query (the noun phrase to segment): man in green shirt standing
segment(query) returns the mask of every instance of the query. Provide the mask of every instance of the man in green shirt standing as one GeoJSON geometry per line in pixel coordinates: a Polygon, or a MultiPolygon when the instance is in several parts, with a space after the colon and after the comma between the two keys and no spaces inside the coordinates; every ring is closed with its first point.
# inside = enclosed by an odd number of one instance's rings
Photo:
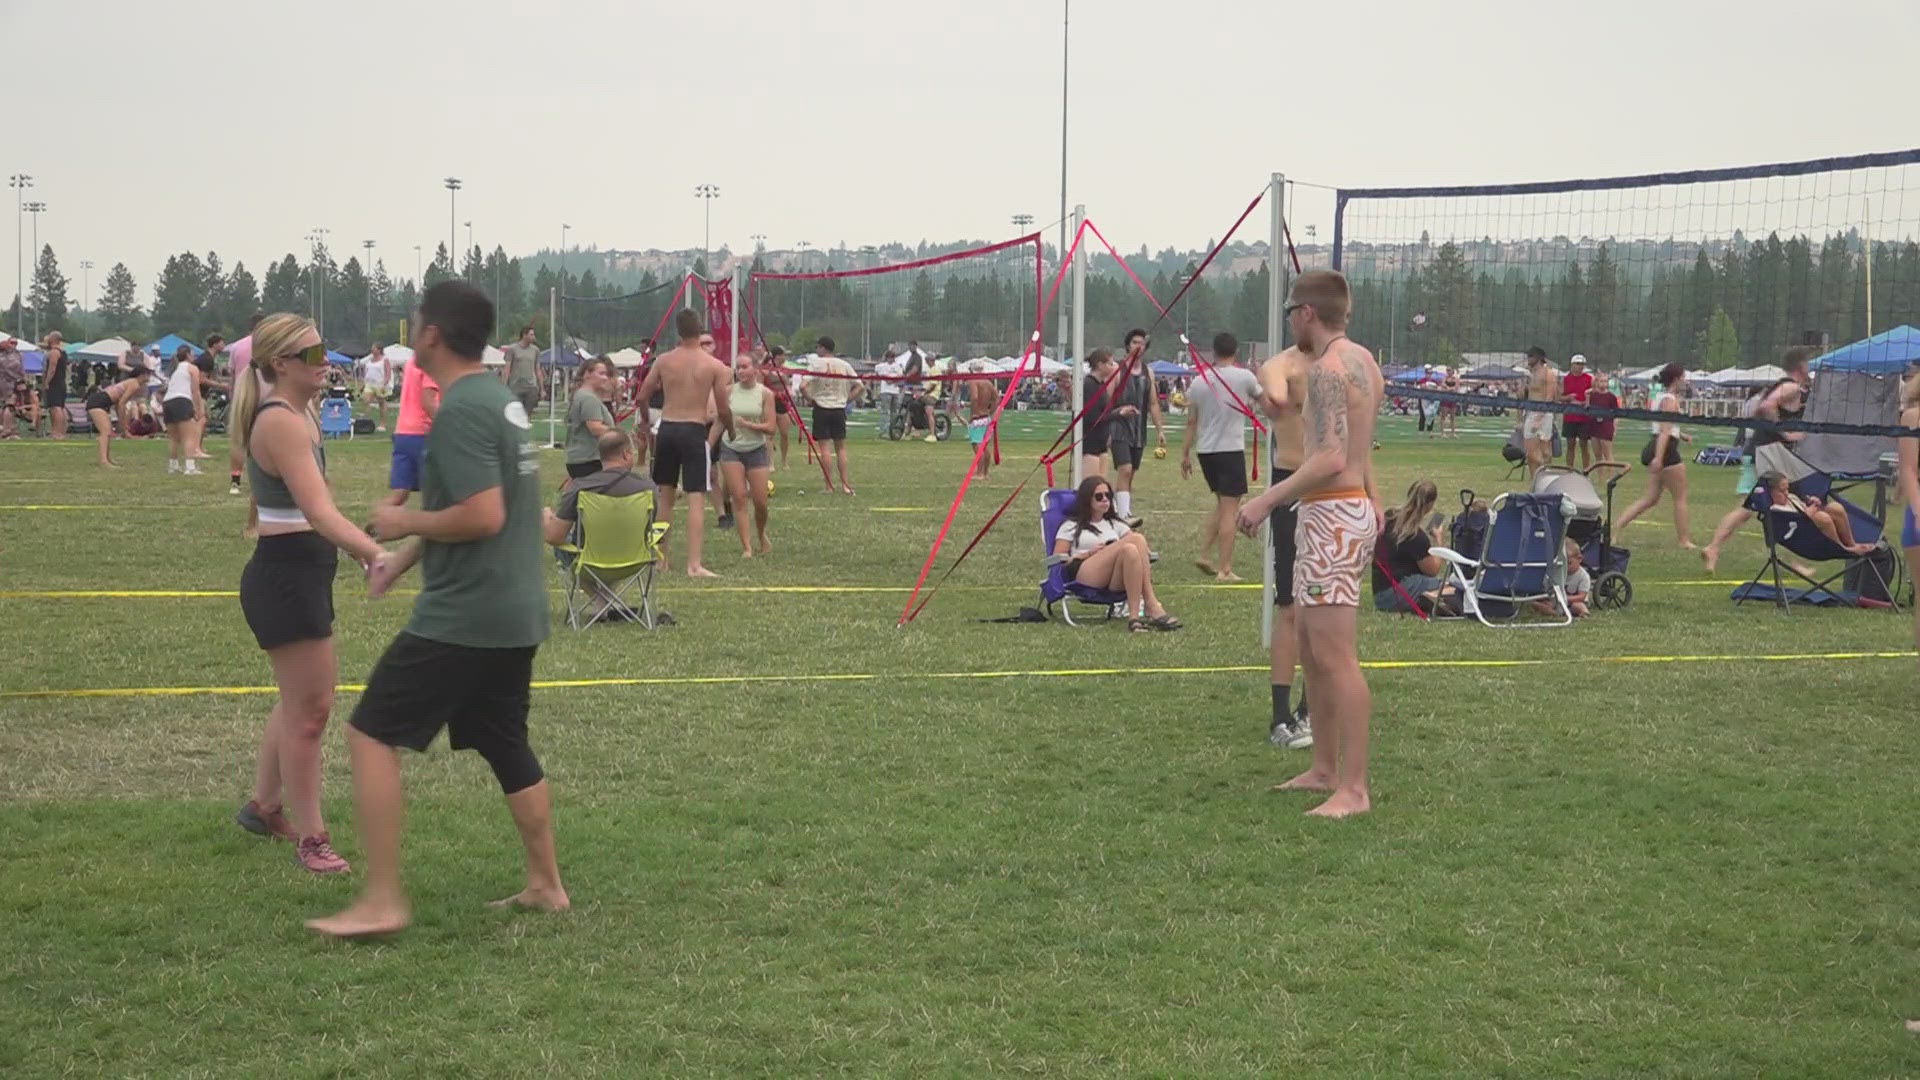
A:
{"type": "Polygon", "coordinates": [[[369,579],[369,593],[379,597],[417,560],[425,579],[409,622],[377,663],[353,714],[349,735],[357,818],[367,874],[364,892],[347,910],[306,924],[324,935],[351,937],[396,932],[410,923],[410,905],[400,883],[399,856],[403,800],[398,747],[424,751],[445,727],[452,748],[477,750],[496,774],[524,845],[527,887],[499,903],[558,911],[569,906],[555,858],[548,785],[527,738],[532,662],[549,629],[538,469],[525,406],[485,372],[482,356],[495,319],[492,303],[463,281],[445,281],[428,288],[417,315],[416,361],[443,389],[421,476],[422,509],[383,505],[375,510],[374,526],[380,540],[419,539],[376,563],[369,579]]]}
{"type": "Polygon", "coordinates": [[[501,376],[510,390],[530,416],[542,398],[538,370],[538,352],[533,325],[523,326],[518,340],[503,351],[506,362],[501,376]]]}

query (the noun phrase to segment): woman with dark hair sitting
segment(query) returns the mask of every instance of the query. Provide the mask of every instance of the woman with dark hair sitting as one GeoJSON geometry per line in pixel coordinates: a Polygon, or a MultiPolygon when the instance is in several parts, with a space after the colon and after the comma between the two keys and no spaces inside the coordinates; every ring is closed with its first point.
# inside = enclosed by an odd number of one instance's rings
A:
{"type": "Polygon", "coordinates": [[[1113,486],[1102,476],[1088,476],[1077,489],[1074,507],[1056,535],[1053,554],[1069,558],[1064,570],[1068,579],[1095,588],[1126,592],[1129,631],[1178,630],[1183,624],[1164,610],[1152,588],[1149,550],[1143,534],[1127,526],[1114,508],[1113,486]]]}
{"type": "Polygon", "coordinates": [[[1384,612],[1412,612],[1416,603],[1431,612],[1438,597],[1451,591],[1441,580],[1442,558],[1430,550],[1440,543],[1440,522],[1434,512],[1438,489],[1432,480],[1419,480],[1409,487],[1404,504],[1385,513],[1383,526],[1375,545],[1372,587],[1375,609],[1384,612]]]}

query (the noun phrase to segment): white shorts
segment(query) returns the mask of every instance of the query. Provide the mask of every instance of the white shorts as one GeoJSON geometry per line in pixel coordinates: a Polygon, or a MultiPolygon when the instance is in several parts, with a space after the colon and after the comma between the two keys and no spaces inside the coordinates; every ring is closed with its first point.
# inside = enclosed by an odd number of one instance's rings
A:
{"type": "Polygon", "coordinates": [[[1532,441],[1550,441],[1553,433],[1552,413],[1542,412],[1527,412],[1524,417],[1522,429],[1524,439],[1532,441]]]}

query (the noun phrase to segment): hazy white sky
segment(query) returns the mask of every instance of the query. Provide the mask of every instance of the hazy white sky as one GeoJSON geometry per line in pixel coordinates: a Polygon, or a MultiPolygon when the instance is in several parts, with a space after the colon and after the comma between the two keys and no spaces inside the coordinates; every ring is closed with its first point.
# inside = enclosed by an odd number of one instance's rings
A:
{"type": "MultiPolygon", "coordinates": [[[[1010,214],[1058,217],[1061,11],[1058,0],[621,2],[497,0],[282,3],[265,0],[0,0],[0,34],[17,62],[0,171],[28,173],[47,208],[39,229],[79,288],[78,260],[92,259],[95,296],[107,266],[125,260],[139,278],[143,304],[167,253],[212,249],[257,271],[324,225],[341,260],[372,238],[391,271],[412,275],[413,249],[448,237],[447,175],[463,178],[458,214],[480,244],[518,253],[557,243],[563,221],[573,242],[604,247],[698,246],[703,222],[694,184],[717,183],[712,243],[746,247],[757,232],[772,246],[1011,236],[1010,214]],[[36,71],[33,55],[60,56],[62,72],[36,71]]],[[[1509,181],[1732,165],[1914,146],[1910,52],[1920,30],[1916,0],[1830,0],[1820,5],[1654,0],[1583,4],[1482,0],[1311,5],[1195,0],[1080,0],[1074,6],[1070,190],[1120,248],[1198,245],[1221,233],[1272,173],[1345,186],[1509,181]]],[[[1302,223],[1325,215],[1306,197],[1302,223]]],[[[1265,238],[1263,215],[1243,236],[1265,238]]]]}

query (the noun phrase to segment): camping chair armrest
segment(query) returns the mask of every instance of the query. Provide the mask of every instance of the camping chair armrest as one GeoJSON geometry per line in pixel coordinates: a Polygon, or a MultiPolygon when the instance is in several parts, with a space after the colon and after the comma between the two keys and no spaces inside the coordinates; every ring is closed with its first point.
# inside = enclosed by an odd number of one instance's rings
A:
{"type": "Polygon", "coordinates": [[[649,539],[656,544],[666,536],[672,527],[670,522],[654,522],[649,527],[649,539]]]}
{"type": "Polygon", "coordinates": [[[1442,546],[1431,546],[1429,550],[1430,554],[1438,556],[1447,562],[1457,566],[1468,567],[1475,567],[1479,566],[1479,561],[1464,556],[1449,548],[1442,546]]]}
{"type": "Polygon", "coordinates": [[[1043,566],[1049,568],[1059,565],[1063,565],[1071,561],[1071,555],[1051,554],[1046,555],[1043,561],[1043,566]]]}

